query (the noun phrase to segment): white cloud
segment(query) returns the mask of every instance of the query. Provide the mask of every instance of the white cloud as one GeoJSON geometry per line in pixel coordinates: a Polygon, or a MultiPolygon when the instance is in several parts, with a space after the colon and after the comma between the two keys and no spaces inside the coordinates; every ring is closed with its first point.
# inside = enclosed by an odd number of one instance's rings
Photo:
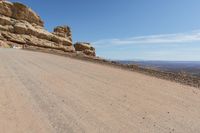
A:
{"type": "Polygon", "coordinates": [[[120,46],[127,45],[144,44],[162,44],[166,43],[169,44],[180,43],[184,43],[195,42],[200,41],[200,31],[194,31],[190,32],[183,33],[169,34],[164,34],[156,35],[140,36],[128,38],[122,39],[110,39],[100,40],[92,43],[97,47],[99,47],[104,46],[102,47],[109,46],[120,46]]]}

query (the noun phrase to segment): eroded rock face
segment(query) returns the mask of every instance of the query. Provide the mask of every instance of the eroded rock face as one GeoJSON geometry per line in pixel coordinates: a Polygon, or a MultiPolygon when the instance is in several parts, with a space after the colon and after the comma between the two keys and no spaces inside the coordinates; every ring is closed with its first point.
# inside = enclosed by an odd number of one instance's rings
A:
{"type": "Polygon", "coordinates": [[[77,53],[80,53],[91,56],[96,56],[95,49],[95,48],[90,45],[90,43],[80,42],[76,43],[73,47],[72,42],[72,36],[71,29],[67,26],[59,26],[55,27],[53,33],[51,33],[44,29],[44,24],[40,17],[33,11],[31,9],[24,5],[20,3],[15,2],[13,3],[6,1],[0,1],[0,47],[26,47],[30,46],[46,48],[55,49],[64,51],[69,52],[73,52],[77,51],[77,53]]]}
{"type": "Polygon", "coordinates": [[[92,47],[90,43],[84,42],[78,42],[74,44],[75,50],[83,53],[90,56],[96,56],[95,49],[96,48],[92,47]]]}
{"type": "Polygon", "coordinates": [[[44,29],[43,25],[45,24],[43,22],[38,15],[29,8],[22,4],[18,3],[13,3],[4,1],[0,1],[0,40],[1,40],[14,43],[28,46],[28,45],[46,48],[51,48],[65,51],[70,52],[75,52],[74,48],[72,44],[72,40],[71,31],[69,27],[65,26],[66,27],[59,26],[54,29],[55,33],[51,33],[44,29]]]}
{"type": "Polygon", "coordinates": [[[4,41],[1,41],[0,39],[0,48],[10,48],[10,45],[4,41]]]}
{"type": "Polygon", "coordinates": [[[12,3],[7,1],[1,1],[0,4],[0,14],[4,15],[5,16],[19,20],[24,20],[30,23],[34,23],[38,25],[43,26],[44,24],[40,17],[33,11],[29,8],[22,4],[17,2],[12,3]]]}
{"type": "Polygon", "coordinates": [[[72,36],[71,29],[67,26],[58,26],[54,28],[54,30],[53,34],[58,35],[58,36],[67,38],[72,41],[72,36]]]}

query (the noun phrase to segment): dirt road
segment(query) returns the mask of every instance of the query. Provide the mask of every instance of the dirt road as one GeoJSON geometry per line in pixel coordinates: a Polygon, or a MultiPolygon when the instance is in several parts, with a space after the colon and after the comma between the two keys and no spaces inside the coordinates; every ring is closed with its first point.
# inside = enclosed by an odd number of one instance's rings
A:
{"type": "Polygon", "coordinates": [[[87,62],[49,54],[11,49],[0,49],[0,132],[3,133],[168,133],[172,132],[179,133],[200,133],[200,92],[198,89],[159,79],[140,74],[89,62],[87,62]]]}

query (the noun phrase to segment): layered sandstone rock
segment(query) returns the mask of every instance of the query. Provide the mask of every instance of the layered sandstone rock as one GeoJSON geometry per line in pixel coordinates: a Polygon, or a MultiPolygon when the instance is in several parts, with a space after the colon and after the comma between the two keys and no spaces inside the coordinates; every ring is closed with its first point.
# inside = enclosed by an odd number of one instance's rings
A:
{"type": "Polygon", "coordinates": [[[8,43],[8,44],[12,44],[14,43],[28,46],[28,45],[46,48],[50,48],[62,50],[69,52],[74,52],[74,48],[72,44],[72,38],[70,28],[66,26],[61,26],[57,27],[54,29],[54,33],[51,33],[46,30],[45,30],[43,26],[44,24],[40,17],[34,12],[31,9],[20,3],[13,3],[4,1],[0,1],[0,40],[2,40],[8,43]]]}
{"type": "Polygon", "coordinates": [[[83,53],[90,56],[96,56],[95,49],[96,48],[92,47],[90,43],[84,42],[78,42],[74,44],[75,50],[83,53]]]}
{"type": "Polygon", "coordinates": [[[9,46],[5,41],[1,41],[0,39],[0,47],[5,48],[10,48],[10,44],[9,46]]]}
{"type": "Polygon", "coordinates": [[[0,6],[0,14],[1,14],[10,18],[13,18],[19,20],[24,20],[30,23],[34,23],[38,25],[43,26],[44,24],[40,17],[33,11],[29,8],[22,4],[17,2],[12,3],[7,1],[1,1],[0,6]]]}
{"type": "Polygon", "coordinates": [[[54,30],[53,34],[58,35],[58,36],[66,38],[66,37],[70,40],[72,41],[72,36],[71,29],[67,26],[58,26],[54,28],[54,30]]]}
{"type": "Polygon", "coordinates": [[[41,19],[36,13],[26,6],[20,3],[15,2],[13,3],[6,1],[0,1],[0,47],[26,47],[30,46],[46,48],[61,50],[67,52],[73,52],[77,51],[77,53],[82,53],[90,56],[94,56],[96,55],[95,50],[89,43],[80,42],[75,44],[73,47],[72,43],[72,36],[71,29],[67,26],[59,26],[55,27],[53,32],[51,33],[44,29],[44,23],[41,19]]]}

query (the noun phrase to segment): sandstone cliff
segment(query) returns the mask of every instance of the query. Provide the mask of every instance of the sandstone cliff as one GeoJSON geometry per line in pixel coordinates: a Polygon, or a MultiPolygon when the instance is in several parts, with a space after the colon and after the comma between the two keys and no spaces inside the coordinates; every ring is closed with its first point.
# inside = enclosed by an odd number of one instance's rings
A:
{"type": "MultiPolygon", "coordinates": [[[[6,1],[0,1],[0,47],[8,47],[8,46],[12,47],[18,45],[25,47],[32,46],[62,50],[66,52],[75,52],[75,49],[72,42],[72,34],[70,28],[67,26],[58,26],[54,28],[54,32],[52,33],[51,33],[44,29],[44,23],[41,19],[36,13],[26,6],[20,3],[15,2],[13,3],[6,1]]],[[[83,53],[87,55],[93,56],[95,55],[95,51],[91,51],[91,49],[86,49],[83,53]]]]}

